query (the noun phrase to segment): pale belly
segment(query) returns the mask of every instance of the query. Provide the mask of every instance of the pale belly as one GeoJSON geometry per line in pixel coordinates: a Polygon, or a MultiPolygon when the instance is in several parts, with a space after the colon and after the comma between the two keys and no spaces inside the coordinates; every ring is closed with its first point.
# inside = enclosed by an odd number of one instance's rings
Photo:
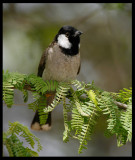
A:
{"type": "Polygon", "coordinates": [[[77,74],[80,64],[80,54],[73,56],[67,56],[63,54],[58,54],[59,53],[55,54],[49,54],[48,56],[48,60],[47,58],[45,69],[43,73],[43,76],[42,76],[44,80],[48,80],[65,81],[69,81],[75,79],[76,79],[77,74]]]}

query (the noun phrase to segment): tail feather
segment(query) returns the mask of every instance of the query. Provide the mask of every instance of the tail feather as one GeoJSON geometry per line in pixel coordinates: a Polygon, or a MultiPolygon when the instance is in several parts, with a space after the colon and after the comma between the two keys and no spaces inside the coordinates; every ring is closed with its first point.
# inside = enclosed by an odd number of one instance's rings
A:
{"type": "MultiPolygon", "coordinates": [[[[35,114],[35,115],[31,124],[31,129],[34,130],[43,130],[47,131],[51,129],[51,112],[48,113],[48,117],[46,123],[41,125],[40,124],[39,115],[37,110],[35,114]]],[[[46,95],[47,99],[47,107],[49,105],[50,106],[54,98],[55,94],[54,93],[52,94],[53,93],[49,94],[46,95]]]]}

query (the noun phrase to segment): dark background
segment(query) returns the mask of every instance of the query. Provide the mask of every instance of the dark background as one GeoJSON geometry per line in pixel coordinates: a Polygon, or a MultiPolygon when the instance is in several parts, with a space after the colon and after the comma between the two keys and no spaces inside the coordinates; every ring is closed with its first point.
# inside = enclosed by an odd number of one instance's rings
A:
{"type": "MultiPolygon", "coordinates": [[[[86,82],[92,82],[93,80],[98,87],[108,91],[117,92],[124,87],[129,88],[132,84],[132,4],[128,3],[35,3],[5,3],[3,6],[3,69],[13,72],[17,71],[26,74],[37,73],[37,69],[41,55],[45,49],[52,41],[58,30],[64,25],[69,25],[73,26],[84,33],[81,37],[81,70],[77,79],[86,82]]],[[[83,151],[82,155],[78,155],[77,151],[79,146],[79,141],[70,139],[69,143],[64,143],[62,139],[64,128],[63,124],[62,105],[55,107],[52,117],[52,129],[48,132],[40,132],[32,131],[35,135],[41,139],[41,143],[44,148],[39,154],[39,156],[131,156],[131,143],[127,143],[125,146],[118,148],[115,135],[114,137],[108,139],[104,136],[105,122],[104,117],[101,117],[97,126],[92,140],[88,142],[88,149],[83,151]]],[[[8,128],[8,121],[12,122],[17,121],[29,127],[34,116],[34,112],[28,109],[27,105],[23,103],[22,95],[19,91],[15,91],[15,105],[10,109],[4,105],[3,114],[3,129],[5,132],[8,128]]],[[[33,101],[33,98],[29,92],[29,99],[28,103],[33,101]]],[[[4,155],[8,156],[6,148],[4,148],[4,155]]]]}

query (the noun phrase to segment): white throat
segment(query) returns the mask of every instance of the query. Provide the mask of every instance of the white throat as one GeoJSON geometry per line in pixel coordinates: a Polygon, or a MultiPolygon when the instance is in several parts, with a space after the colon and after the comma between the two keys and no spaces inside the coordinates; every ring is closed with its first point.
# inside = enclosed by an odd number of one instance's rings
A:
{"type": "Polygon", "coordinates": [[[63,34],[60,34],[58,37],[58,44],[62,47],[66,49],[71,49],[72,45],[69,41],[67,37],[63,34]]]}

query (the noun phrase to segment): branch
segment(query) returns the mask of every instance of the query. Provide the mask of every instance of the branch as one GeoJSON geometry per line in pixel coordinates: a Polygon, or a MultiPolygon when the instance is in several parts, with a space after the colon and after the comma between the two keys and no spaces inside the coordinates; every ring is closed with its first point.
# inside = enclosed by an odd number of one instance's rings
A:
{"type": "Polygon", "coordinates": [[[30,91],[35,91],[31,89],[33,88],[29,85],[27,84],[26,84],[25,83],[24,89],[30,91]]]}
{"type": "Polygon", "coordinates": [[[120,108],[126,110],[128,107],[128,105],[115,101],[113,102],[120,108]]]}
{"type": "MultiPolygon", "coordinates": [[[[115,104],[121,109],[122,109],[126,110],[128,107],[129,106],[125,104],[120,102],[114,101],[115,104]]],[[[82,99],[82,100],[87,98],[85,96],[81,96],[80,99],[82,99]]],[[[70,94],[70,96],[71,96],[71,95],[70,94]]],[[[68,96],[67,97],[68,99],[68,96]]]]}
{"type": "MultiPolygon", "coordinates": [[[[122,109],[126,110],[128,107],[129,106],[120,102],[114,101],[115,104],[121,109],[122,109]]],[[[30,85],[26,84],[25,83],[24,89],[32,92],[34,91],[30,85]]],[[[82,96],[79,98],[83,99],[87,97],[82,96]]],[[[51,92],[51,93],[49,91],[49,94],[52,94],[55,92],[51,92]]],[[[46,96],[48,96],[48,91],[45,95],[46,96]]],[[[16,89],[14,86],[13,89],[16,89]]],[[[70,94],[70,96],[71,96],[71,95],[70,94]]],[[[67,97],[68,99],[68,96],[67,97]]]]}
{"type": "MultiPolygon", "coordinates": [[[[33,88],[29,85],[27,84],[25,84],[23,88],[24,89],[30,91],[35,91],[31,89],[33,88]]],[[[19,88],[13,87],[10,88],[13,89],[17,89],[19,88]]]]}
{"type": "MultiPolygon", "coordinates": [[[[35,88],[32,88],[29,84],[25,84],[23,88],[24,89],[32,92],[37,91],[33,89],[35,88]]],[[[55,93],[57,92],[55,91],[47,91],[45,94],[46,97],[50,96],[55,93]]],[[[19,88],[12,87],[12,89],[17,89],[19,88]]]]}

